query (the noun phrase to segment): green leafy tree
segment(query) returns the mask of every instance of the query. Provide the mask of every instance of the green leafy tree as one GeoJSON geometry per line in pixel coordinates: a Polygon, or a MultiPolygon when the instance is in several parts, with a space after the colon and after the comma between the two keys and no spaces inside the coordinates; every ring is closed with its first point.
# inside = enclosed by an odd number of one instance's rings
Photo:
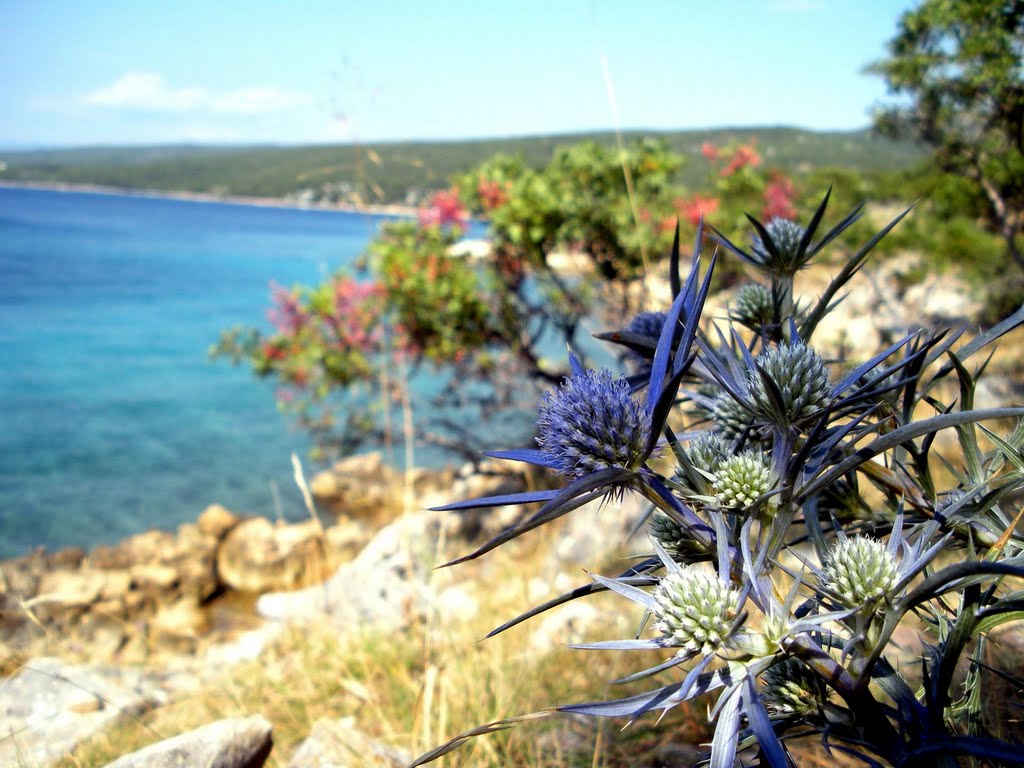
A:
{"type": "MultiPolygon", "coordinates": [[[[499,155],[456,180],[455,187],[437,193],[418,219],[392,222],[382,228],[365,253],[362,272],[334,275],[317,286],[274,290],[273,332],[241,328],[226,333],[215,351],[251,365],[255,373],[277,383],[282,408],[295,416],[327,455],[351,452],[364,442],[388,442],[391,407],[410,405],[403,373],[429,375],[433,381],[416,391],[417,436],[477,461],[482,442],[465,428],[496,415],[511,429],[530,430],[525,408],[544,386],[560,383],[569,372],[559,354],[568,346],[585,358],[585,321],[606,325],[610,313],[629,319],[628,333],[642,332],[655,315],[644,277],[663,273],[677,223],[684,242],[692,240],[702,219],[705,235],[714,232],[745,245],[749,237],[746,211],[755,210],[774,227],[790,226],[805,183],[766,166],[754,143],[704,144],[700,153],[710,162],[706,184],[690,191],[676,181],[685,159],[662,142],[639,141],[618,149],[589,142],[557,150],[549,163],[536,169],[517,156],[499,155]],[[490,241],[486,252],[472,258],[452,255],[470,212],[488,222],[490,241]]],[[[713,288],[737,283],[748,269],[740,258],[724,258],[716,269],[713,288]]],[[[837,237],[845,247],[847,235],[860,236],[856,222],[837,237]]],[[[856,177],[836,187],[857,188],[856,177]]]]}
{"type": "Polygon", "coordinates": [[[1005,243],[1009,257],[1024,268],[1020,239],[1024,216],[1024,72],[1021,65],[1024,52],[1024,3],[1020,0],[927,0],[901,17],[896,36],[888,43],[889,56],[870,65],[868,71],[882,76],[898,101],[877,111],[874,126],[886,136],[917,138],[933,148],[935,160],[942,169],[968,178],[981,190],[988,205],[987,217],[1005,243]]]}

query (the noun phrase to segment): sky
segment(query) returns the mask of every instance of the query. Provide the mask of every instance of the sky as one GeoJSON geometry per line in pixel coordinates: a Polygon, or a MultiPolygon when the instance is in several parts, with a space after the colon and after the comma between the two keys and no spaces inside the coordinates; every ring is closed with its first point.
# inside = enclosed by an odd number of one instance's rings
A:
{"type": "Polygon", "coordinates": [[[882,56],[910,0],[699,0],[616,2],[608,0],[435,0],[429,3],[380,0],[178,0],[174,2],[127,0],[0,0],[0,73],[0,148],[172,143],[318,143],[499,137],[627,128],[664,130],[727,126],[790,125],[821,130],[851,130],[868,126],[871,107],[887,98],[882,79],[862,73],[865,64],[882,56]]]}

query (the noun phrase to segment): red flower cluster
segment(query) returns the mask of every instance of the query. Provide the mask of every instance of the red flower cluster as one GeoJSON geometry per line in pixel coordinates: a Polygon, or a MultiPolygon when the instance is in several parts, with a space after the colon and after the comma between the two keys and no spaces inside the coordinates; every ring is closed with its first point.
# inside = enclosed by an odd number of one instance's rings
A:
{"type": "Polygon", "coordinates": [[[729,162],[720,172],[721,176],[726,177],[747,166],[756,167],[760,165],[762,161],[761,157],[753,145],[740,145],[733,153],[729,162]]]}
{"type": "Polygon", "coordinates": [[[702,218],[706,219],[717,211],[719,207],[719,199],[714,197],[704,197],[700,195],[694,195],[694,197],[687,200],[680,198],[675,201],[674,205],[680,216],[691,224],[695,228],[702,218]]]}
{"type": "Polygon", "coordinates": [[[340,353],[346,361],[375,354],[379,350],[382,333],[381,318],[384,290],[379,284],[359,282],[348,276],[336,276],[316,292],[302,292],[271,283],[273,306],[267,313],[277,332],[260,344],[264,365],[275,370],[285,385],[280,392],[290,392],[288,403],[302,390],[328,375],[336,375],[337,363],[329,363],[332,354],[340,353]]]}
{"type": "Polygon", "coordinates": [[[333,329],[337,336],[336,344],[340,347],[357,349],[364,353],[373,353],[380,339],[381,331],[376,320],[381,310],[384,294],[384,288],[377,283],[359,282],[347,276],[334,278],[333,286],[334,302],[333,313],[329,319],[334,325],[333,329]]]}
{"type": "Polygon", "coordinates": [[[434,194],[428,207],[421,209],[418,214],[419,225],[424,228],[435,227],[451,227],[465,230],[468,219],[468,215],[459,198],[456,189],[441,190],[434,194]]]}
{"type": "Polygon", "coordinates": [[[771,179],[765,188],[763,195],[765,204],[762,212],[763,220],[768,221],[774,218],[795,219],[796,211],[794,204],[795,189],[792,180],[777,170],[772,172],[771,179]]]}
{"type": "Polygon", "coordinates": [[[713,161],[719,160],[721,150],[709,142],[702,143],[701,154],[707,159],[713,161]]]}
{"type": "Polygon", "coordinates": [[[297,332],[305,322],[308,316],[302,306],[298,291],[286,288],[272,280],[271,285],[271,297],[273,305],[267,312],[267,318],[280,334],[291,335],[297,332]]]}
{"type": "Polygon", "coordinates": [[[491,211],[505,204],[508,200],[508,188],[511,184],[507,183],[504,186],[497,181],[481,178],[478,183],[477,188],[477,195],[480,201],[481,207],[486,211],[491,211]]]}

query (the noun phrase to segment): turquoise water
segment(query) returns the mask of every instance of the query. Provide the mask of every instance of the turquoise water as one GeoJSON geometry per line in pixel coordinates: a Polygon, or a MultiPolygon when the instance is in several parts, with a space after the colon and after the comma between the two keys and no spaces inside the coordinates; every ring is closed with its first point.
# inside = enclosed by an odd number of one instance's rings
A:
{"type": "Polygon", "coordinates": [[[276,515],[272,485],[277,485],[285,517],[303,516],[300,498],[291,479],[290,452],[304,456],[309,443],[276,409],[272,385],[224,362],[209,363],[206,352],[221,330],[235,324],[261,324],[269,301],[269,283],[312,283],[360,254],[383,219],[367,215],[203,203],[131,196],[0,189],[0,557],[13,556],[34,547],[90,546],[114,541],[153,526],[169,529],[194,518],[212,501],[244,514],[276,515]]]}

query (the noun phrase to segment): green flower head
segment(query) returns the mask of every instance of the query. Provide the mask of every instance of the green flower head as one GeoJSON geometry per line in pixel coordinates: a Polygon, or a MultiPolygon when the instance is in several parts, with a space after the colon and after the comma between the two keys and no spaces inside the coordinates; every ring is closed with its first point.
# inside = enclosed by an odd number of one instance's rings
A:
{"type": "Polygon", "coordinates": [[[741,286],[736,293],[730,311],[730,318],[753,330],[758,331],[772,322],[774,313],[774,304],[771,290],[761,284],[751,283],[741,286]]]}
{"type": "Polygon", "coordinates": [[[760,497],[773,488],[775,479],[770,457],[758,450],[750,450],[727,458],[721,462],[715,474],[713,485],[719,503],[722,507],[738,509],[750,506],[760,497]]]}
{"type": "Polygon", "coordinates": [[[654,591],[656,628],[662,635],[666,645],[705,655],[709,655],[728,644],[739,607],[739,592],[728,587],[713,573],[698,565],[687,565],[663,577],[654,591]]]}
{"type": "Polygon", "coordinates": [[[861,536],[857,536],[836,542],[827,555],[823,570],[823,585],[841,598],[849,607],[868,606],[892,591],[899,580],[899,561],[888,550],[883,542],[861,536]]]}

